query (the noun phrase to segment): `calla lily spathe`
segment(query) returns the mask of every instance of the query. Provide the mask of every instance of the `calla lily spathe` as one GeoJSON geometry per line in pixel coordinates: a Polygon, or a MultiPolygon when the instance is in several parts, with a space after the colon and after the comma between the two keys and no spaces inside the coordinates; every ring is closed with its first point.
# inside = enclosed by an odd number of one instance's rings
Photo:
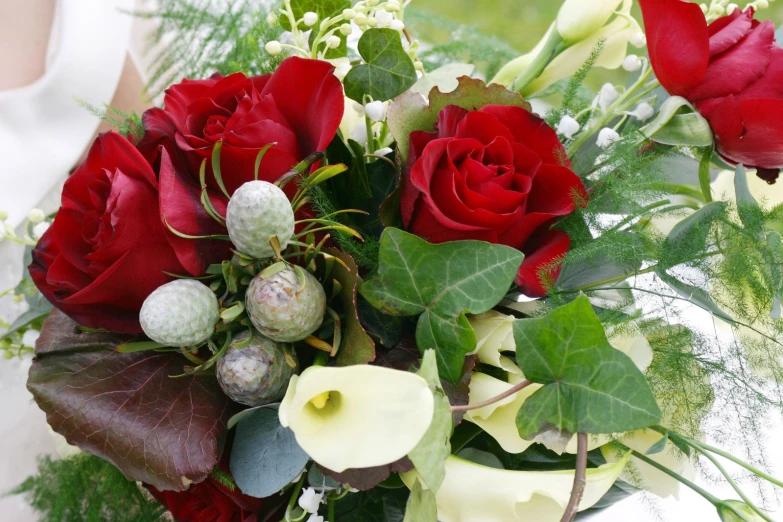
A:
{"type": "Polygon", "coordinates": [[[588,38],[595,32],[603,28],[619,6],[623,0],[566,0],[561,7],[557,15],[556,26],[557,31],[566,42],[577,42],[588,38]]]}
{"type": "MultiPolygon", "coordinates": [[[[436,494],[439,522],[555,522],[559,521],[569,501],[574,479],[574,470],[539,472],[503,470],[480,465],[451,455],[445,462],[446,474],[445,479],[436,494]]],[[[616,462],[587,470],[585,491],[579,506],[580,511],[595,505],[612,486],[627,463],[630,453],[616,462]]],[[[414,470],[400,476],[410,489],[418,477],[414,470]]]]}
{"type": "Polygon", "coordinates": [[[288,389],[279,409],[279,417],[282,426],[291,428],[300,446],[316,462],[336,472],[341,472],[350,468],[364,468],[392,463],[407,455],[419,442],[431,423],[434,411],[434,398],[426,381],[416,374],[375,366],[357,365],[339,368],[313,366],[291,379],[288,389]]]}

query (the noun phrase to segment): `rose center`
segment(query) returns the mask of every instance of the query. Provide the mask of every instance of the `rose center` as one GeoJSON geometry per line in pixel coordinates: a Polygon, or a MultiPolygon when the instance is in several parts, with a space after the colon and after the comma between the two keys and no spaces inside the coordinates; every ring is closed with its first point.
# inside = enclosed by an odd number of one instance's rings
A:
{"type": "Polygon", "coordinates": [[[208,118],[203,130],[203,138],[212,141],[217,141],[223,137],[223,135],[228,117],[220,115],[213,115],[208,118]]]}

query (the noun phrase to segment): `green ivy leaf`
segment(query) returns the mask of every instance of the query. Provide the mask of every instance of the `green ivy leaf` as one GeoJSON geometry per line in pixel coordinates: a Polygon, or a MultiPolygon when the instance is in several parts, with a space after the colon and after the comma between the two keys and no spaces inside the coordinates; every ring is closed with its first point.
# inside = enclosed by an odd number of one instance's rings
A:
{"type": "Polygon", "coordinates": [[[417,77],[413,62],[402,46],[400,33],[392,29],[370,29],[363,34],[358,43],[358,51],[366,63],[353,67],[344,79],[345,95],[362,104],[366,94],[374,100],[386,101],[404,92],[416,83],[417,77]]]}
{"type": "Polygon", "coordinates": [[[270,409],[258,409],[238,422],[230,460],[230,470],[238,486],[243,493],[259,498],[271,496],[296,479],[304,469],[309,459],[308,455],[299,447],[291,430],[280,425],[277,411],[270,409]]]}
{"type": "MultiPolygon", "coordinates": [[[[296,20],[300,20],[306,12],[314,12],[318,14],[318,23],[312,28],[316,33],[320,24],[325,18],[335,16],[341,13],[344,9],[352,7],[350,0],[290,0],[291,9],[296,20]]],[[[281,15],[279,18],[280,25],[287,31],[291,31],[292,28],[289,19],[285,16],[281,15]]]]}
{"type": "Polygon", "coordinates": [[[423,488],[419,480],[416,480],[413,486],[406,506],[405,515],[403,522],[437,522],[437,508],[435,494],[432,490],[423,488]]]}
{"type": "Polygon", "coordinates": [[[623,432],[644,428],[658,422],[660,411],[646,378],[629,357],[609,344],[603,327],[586,296],[582,295],[569,304],[559,307],[543,317],[517,320],[514,324],[514,336],[517,349],[517,360],[527,379],[545,385],[525,401],[517,416],[517,424],[522,438],[540,440],[548,438],[555,442],[567,442],[571,435],[578,432],[594,434],[623,432]]]}
{"type": "Polygon", "coordinates": [[[427,381],[435,397],[435,409],[431,424],[419,443],[408,455],[415,467],[421,479],[433,493],[437,491],[445,478],[445,460],[451,453],[450,439],[453,427],[453,419],[450,402],[443,389],[438,375],[437,362],[434,350],[428,349],[424,354],[419,375],[427,381]]]}
{"type": "Polygon", "coordinates": [[[372,305],[386,314],[408,316],[419,315],[416,334],[417,345],[421,351],[432,348],[436,351],[439,374],[450,382],[455,383],[461,378],[465,355],[474,349],[476,344],[475,334],[464,313],[478,314],[488,311],[503,298],[513,281],[523,258],[522,253],[509,247],[476,241],[457,241],[433,246],[422,239],[398,229],[387,228],[381,238],[379,258],[380,264],[377,275],[363,284],[358,291],[372,305]]]}

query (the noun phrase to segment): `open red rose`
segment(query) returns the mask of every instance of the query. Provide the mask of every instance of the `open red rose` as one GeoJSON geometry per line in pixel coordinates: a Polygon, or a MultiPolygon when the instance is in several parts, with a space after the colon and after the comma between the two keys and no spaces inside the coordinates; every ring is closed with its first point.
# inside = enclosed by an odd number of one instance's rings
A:
{"type": "Polygon", "coordinates": [[[160,491],[152,487],[147,487],[153,496],[168,509],[177,522],[265,522],[259,517],[259,513],[266,501],[256,498],[243,494],[237,490],[232,491],[215,481],[210,477],[204,481],[193,485],[186,491],[160,491]]]}
{"type": "MultiPolygon", "coordinates": [[[[219,73],[206,80],[186,80],[169,88],[164,99],[164,108],[150,109],[143,114],[145,133],[137,146],[151,164],[158,165],[161,148],[168,150],[171,160],[168,165],[161,164],[161,209],[166,221],[173,229],[191,236],[225,234],[225,229],[207,214],[200,201],[199,169],[203,160],[207,159],[207,183],[211,200],[219,213],[224,214],[227,201],[212,173],[211,160],[214,145],[221,140],[221,177],[229,194],[255,177],[255,164],[259,151],[268,144],[275,143],[265,154],[259,168],[259,179],[273,182],[314,151],[324,151],[335,135],[344,111],[343,87],[333,73],[334,67],[328,62],[291,57],[283,61],[274,74],[249,78],[240,72],[223,78],[219,73]]],[[[177,245],[181,260],[190,273],[202,272],[210,262],[225,256],[226,251],[208,243],[183,240],[177,245]]],[[[288,190],[295,190],[295,184],[289,184],[288,190]]]]}
{"type": "Polygon", "coordinates": [[[409,231],[434,243],[468,239],[504,244],[523,251],[526,255],[516,281],[522,292],[529,296],[543,296],[546,292],[538,271],[567,252],[570,241],[565,233],[549,229],[556,219],[569,214],[575,209],[575,197],[587,198],[582,182],[571,170],[565,151],[556,134],[543,120],[520,107],[491,105],[471,112],[456,106],[448,106],[441,110],[434,134],[417,130],[411,134],[409,165],[404,177],[401,207],[404,224],[409,231]]]}
{"type": "Polygon", "coordinates": [[[155,289],[172,279],[163,272],[185,273],[160,219],[158,184],[153,170],[131,143],[117,133],[109,132],[98,137],[83,162],[66,182],[62,194],[62,205],[52,225],[45,233],[32,253],[33,261],[29,269],[36,286],[53,305],[84,326],[126,333],[141,333],[138,315],[144,300],[155,289]]]}
{"type": "Polygon", "coordinates": [[[742,12],[738,9],[708,25],[698,4],[679,0],[640,0],[646,28],[651,64],[661,84],[669,93],[687,98],[709,122],[714,134],[718,152],[728,162],[758,169],[759,176],[773,184],[783,166],[783,120],[779,116],[783,110],[783,49],[776,44],[774,25],[771,21],[759,22],[753,18],[754,12],[751,7],[742,12]]]}

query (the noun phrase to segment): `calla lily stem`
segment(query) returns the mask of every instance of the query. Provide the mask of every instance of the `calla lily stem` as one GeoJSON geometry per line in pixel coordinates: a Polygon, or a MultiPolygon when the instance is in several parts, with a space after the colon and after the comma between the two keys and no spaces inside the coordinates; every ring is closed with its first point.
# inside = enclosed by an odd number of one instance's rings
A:
{"type": "Polygon", "coordinates": [[[451,412],[464,412],[484,407],[500,401],[520,391],[533,383],[527,380],[524,380],[513,387],[496,396],[481,402],[473,404],[453,406],[451,408],[451,412]]]}

